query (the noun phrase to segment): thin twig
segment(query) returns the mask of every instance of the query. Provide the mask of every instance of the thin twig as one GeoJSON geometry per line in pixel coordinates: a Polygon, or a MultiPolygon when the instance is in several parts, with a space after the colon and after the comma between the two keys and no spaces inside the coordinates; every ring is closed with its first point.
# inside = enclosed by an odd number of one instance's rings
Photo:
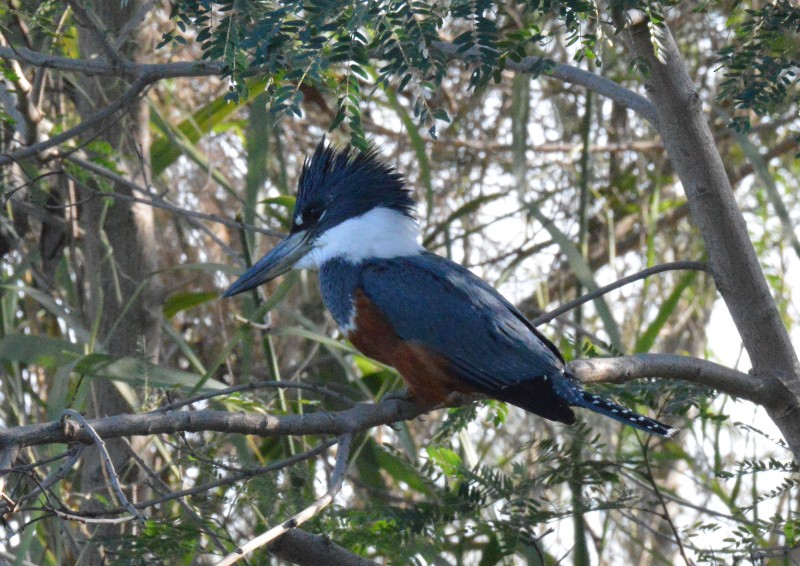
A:
{"type": "Polygon", "coordinates": [[[181,208],[167,201],[161,197],[155,197],[153,193],[106,168],[71,154],[66,154],[62,156],[83,168],[125,187],[134,192],[145,195],[149,198],[143,198],[117,193],[105,193],[87,186],[86,188],[104,197],[110,197],[128,202],[133,202],[150,206],[172,212],[190,222],[193,226],[203,230],[226,252],[235,257],[240,257],[237,253],[203,225],[192,221],[197,220],[206,220],[221,224],[227,227],[259,233],[275,237],[284,237],[285,234],[228,219],[215,214],[202,213],[181,208]]]}
{"type": "Polygon", "coordinates": [[[151,81],[140,77],[130,86],[128,90],[112,103],[75,126],[61,133],[50,138],[12,152],[0,155],[0,166],[7,165],[32,156],[63,143],[93,128],[98,124],[134,102],[151,81]]]}
{"type": "Polygon", "coordinates": [[[90,434],[99,452],[111,484],[119,502],[128,510],[128,512],[142,523],[145,523],[145,517],[129,502],[120,485],[113,463],[102,439],[81,413],[72,409],[64,409],[63,414],[64,417],[69,417],[77,421],[86,432],[90,434]]]}
{"type": "Polygon", "coordinates": [[[283,534],[315,516],[324,508],[331,503],[342,487],[349,457],[353,434],[347,433],[338,437],[338,448],[335,466],[330,479],[328,489],[323,496],[287,521],[271,529],[240,547],[220,561],[216,566],[229,566],[240,560],[247,554],[269,543],[283,534]]]}
{"type": "MultiPolygon", "coordinates": [[[[177,499],[191,496],[206,492],[217,487],[231,485],[247,479],[286,468],[294,464],[311,458],[320,454],[336,443],[336,439],[331,439],[320,443],[318,446],[280,461],[255,468],[243,470],[227,477],[182,490],[169,493],[157,498],[134,504],[137,508],[142,509],[177,499]]],[[[122,508],[105,511],[109,514],[123,512],[122,508]]]]}
{"type": "MultiPolygon", "coordinates": [[[[37,487],[19,498],[13,506],[9,506],[8,500],[4,505],[0,505],[0,513],[4,513],[13,512],[12,507],[18,507],[44,493],[53,485],[65,478],[71,469],[72,470],[78,461],[84,448],[82,445],[77,445],[58,457],[68,456],[66,460],[53,472],[40,481],[35,479],[37,487]]],[[[23,472],[32,465],[14,468],[7,471],[18,473],[23,472]]]]}
{"type": "Polygon", "coordinates": [[[612,291],[636,281],[644,279],[652,275],[668,271],[683,270],[708,271],[708,267],[705,263],[697,261],[676,261],[654,266],[625,277],[608,285],[604,286],[582,296],[540,316],[531,321],[533,325],[537,326],[546,323],[563,314],[583,304],[595,299],[612,291]]]}
{"type": "Polygon", "coordinates": [[[129,522],[136,519],[134,516],[128,516],[112,518],[103,518],[91,517],[60,510],[46,505],[43,510],[52,513],[60,518],[85,524],[120,524],[129,522]]]}
{"type": "Polygon", "coordinates": [[[680,553],[684,561],[687,566],[693,566],[693,562],[688,558],[679,533],[671,517],[669,510],[667,509],[666,502],[654,478],[651,465],[649,459],[649,446],[648,442],[641,443],[645,466],[647,469],[647,478],[652,487],[655,494],[663,510],[663,517],[667,522],[673,534],[680,553]]]}
{"type": "MultiPolygon", "coordinates": [[[[130,457],[135,461],[141,470],[149,477],[154,490],[156,485],[160,487],[168,493],[172,493],[170,486],[141,458],[133,448],[129,440],[123,437],[122,439],[128,449],[130,457]]],[[[225,552],[225,548],[219,537],[213,529],[205,529],[203,520],[182,497],[176,501],[187,517],[199,527],[211,540],[214,544],[221,552],[225,552]]]]}
{"type": "MultiPolygon", "coordinates": [[[[185,209],[170,203],[163,199],[150,196],[150,198],[142,198],[116,193],[111,194],[95,190],[96,193],[105,197],[110,196],[117,199],[143,204],[172,212],[184,217],[210,221],[232,228],[255,232],[275,237],[286,237],[285,233],[275,231],[228,219],[215,214],[202,213],[185,209]]],[[[144,194],[149,194],[142,187],[103,167],[83,159],[71,155],[67,158],[77,165],[115,182],[121,184],[134,191],[144,194]]]]}

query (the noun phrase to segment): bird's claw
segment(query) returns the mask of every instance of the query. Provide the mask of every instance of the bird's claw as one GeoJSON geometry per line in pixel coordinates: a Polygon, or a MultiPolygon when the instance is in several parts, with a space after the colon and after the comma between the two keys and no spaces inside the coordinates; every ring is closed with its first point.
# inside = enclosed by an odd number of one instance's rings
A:
{"type": "Polygon", "coordinates": [[[399,390],[391,391],[383,395],[380,400],[381,402],[391,400],[413,401],[414,398],[413,395],[407,387],[403,387],[403,388],[399,390]]]}
{"type": "Polygon", "coordinates": [[[474,402],[478,400],[487,399],[484,394],[474,392],[472,393],[465,393],[457,391],[453,391],[447,395],[445,402],[441,405],[444,407],[460,407],[474,402]]]}

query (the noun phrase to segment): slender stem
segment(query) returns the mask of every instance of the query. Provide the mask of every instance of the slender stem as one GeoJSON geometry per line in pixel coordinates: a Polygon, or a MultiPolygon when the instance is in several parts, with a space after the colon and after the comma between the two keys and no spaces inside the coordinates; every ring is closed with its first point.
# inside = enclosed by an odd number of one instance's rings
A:
{"type": "Polygon", "coordinates": [[[707,271],[707,267],[705,263],[696,261],[678,261],[663,264],[642,270],[608,285],[599,288],[536,318],[531,321],[536,326],[546,323],[571,310],[581,305],[607,293],[636,281],[644,279],[652,275],[668,271],[681,270],[690,270],[707,271]]]}

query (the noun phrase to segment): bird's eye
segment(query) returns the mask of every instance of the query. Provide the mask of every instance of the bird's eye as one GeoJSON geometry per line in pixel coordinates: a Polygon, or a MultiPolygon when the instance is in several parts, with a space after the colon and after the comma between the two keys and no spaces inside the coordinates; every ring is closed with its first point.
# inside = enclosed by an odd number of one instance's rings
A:
{"type": "Polygon", "coordinates": [[[308,223],[313,224],[320,220],[324,212],[324,208],[319,204],[311,204],[305,212],[304,216],[304,220],[308,223]]]}

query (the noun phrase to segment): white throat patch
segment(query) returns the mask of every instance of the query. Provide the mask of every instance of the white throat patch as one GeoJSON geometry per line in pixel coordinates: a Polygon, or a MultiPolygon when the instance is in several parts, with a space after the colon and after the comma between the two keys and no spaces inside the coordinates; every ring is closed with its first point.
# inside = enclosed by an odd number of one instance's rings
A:
{"type": "Polygon", "coordinates": [[[418,240],[419,228],[415,220],[397,211],[386,208],[375,208],[360,216],[345,221],[322,234],[314,245],[314,249],[296,263],[293,269],[317,269],[329,259],[340,258],[355,264],[370,259],[402,257],[418,254],[424,250],[418,240]]]}

